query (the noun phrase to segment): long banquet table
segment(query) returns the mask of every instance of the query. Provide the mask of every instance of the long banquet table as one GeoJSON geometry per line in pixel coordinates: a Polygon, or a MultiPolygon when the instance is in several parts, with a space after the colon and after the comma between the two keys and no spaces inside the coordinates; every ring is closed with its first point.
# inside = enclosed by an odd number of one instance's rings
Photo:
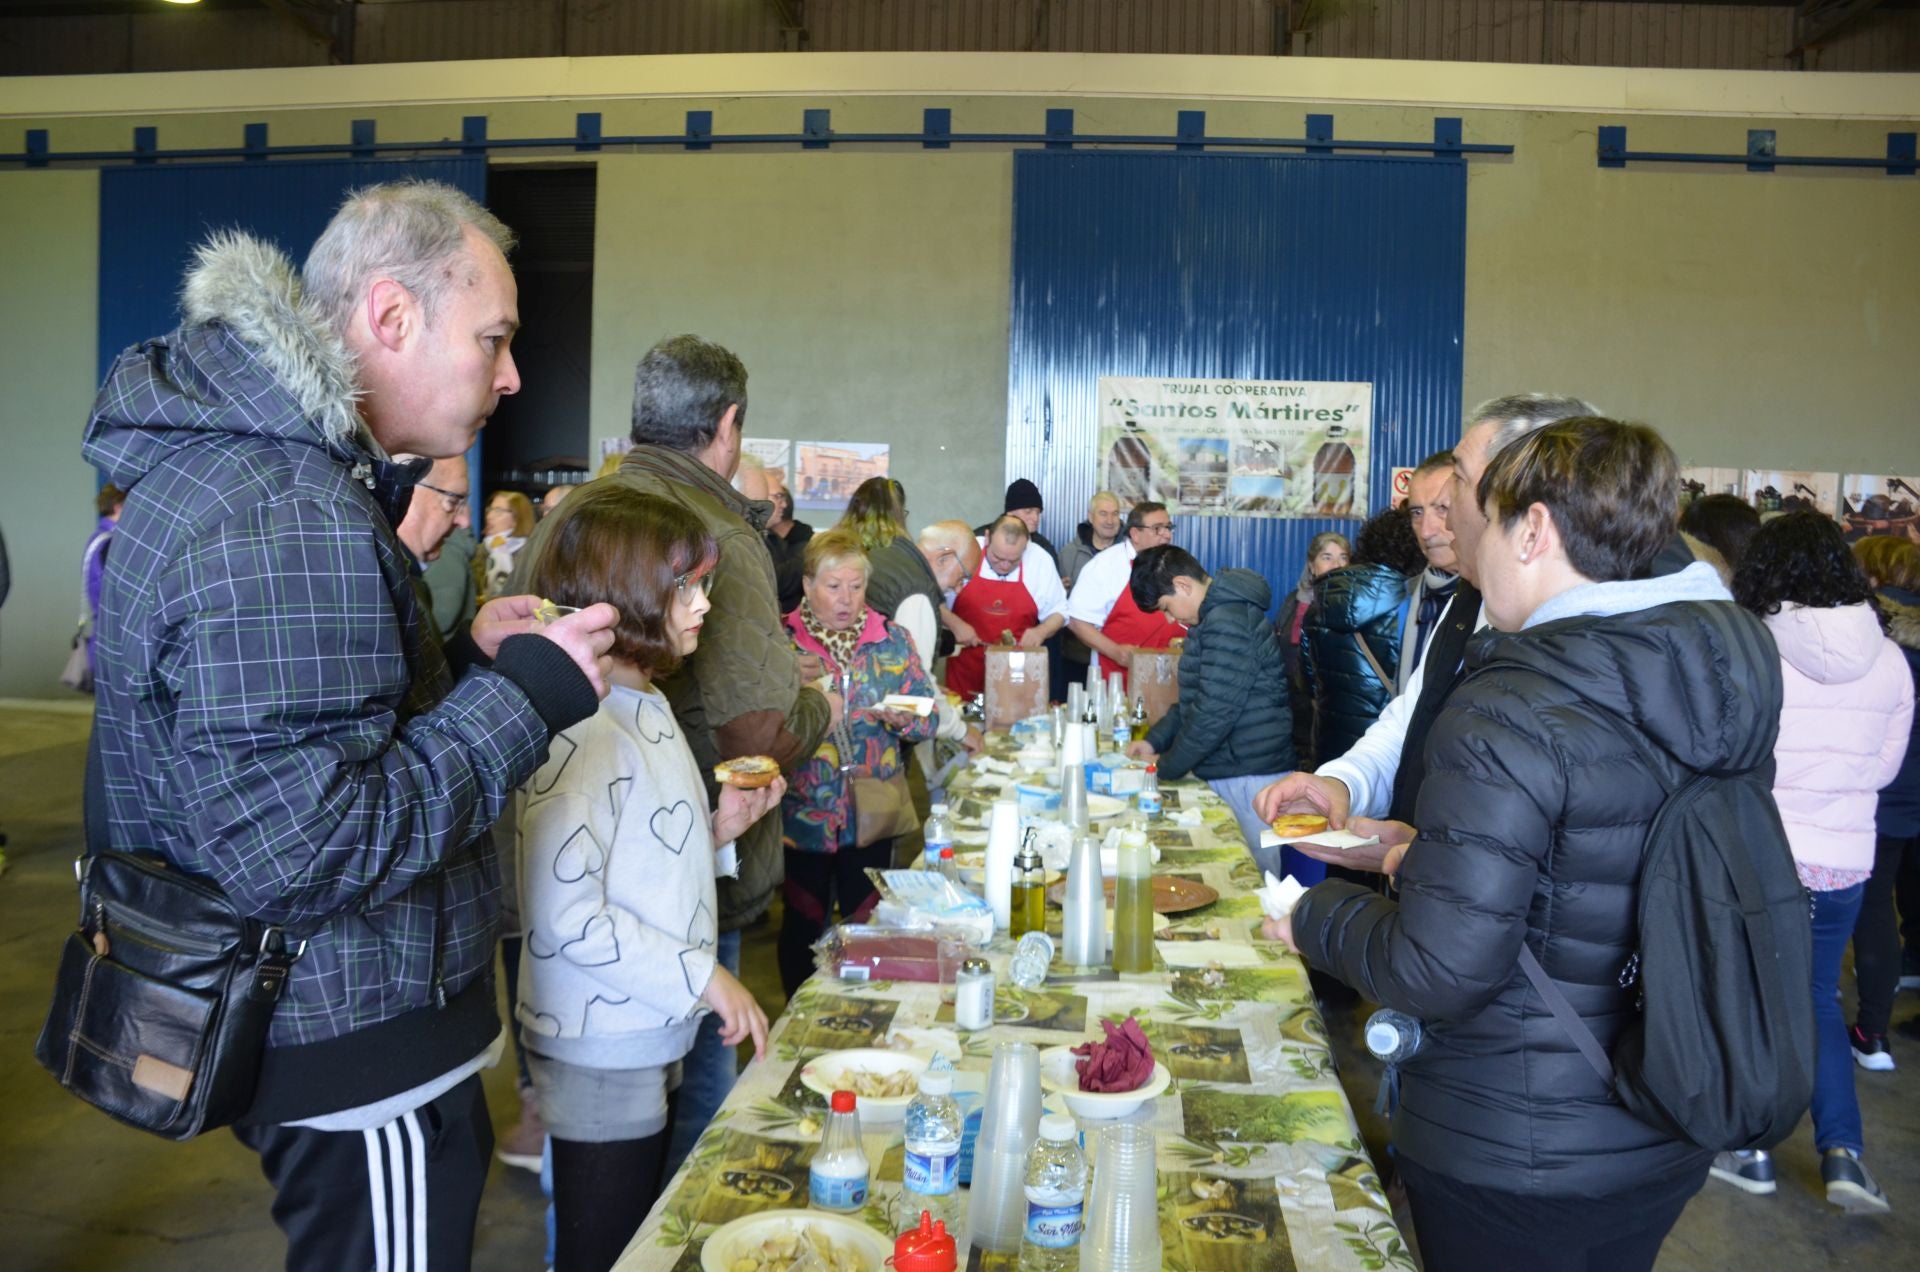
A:
{"type": "MultiPolygon", "coordinates": [[[[619,1271],[699,1268],[702,1242],[721,1224],[758,1210],[806,1207],[808,1164],[825,1115],[824,1100],[799,1082],[800,1066],[823,1051],[888,1045],[920,1051],[945,1050],[959,1070],[985,1074],[995,1044],[1018,1039],[1044,1048],[1102,1037],[1100,1021],[1136,1017],[1174,1079],[1168,1091],[1133,1116],[1156,1132],[1165,1268],[1279,1272],[1289,1269],[1414,1269],[1344,1094],[1301,961],[1277,945],[1259,940],[1258,874],[1229,809],[1200,782],[1176,782],[1164,785],[1167,814],[1150,832],[1161,855],[1155,871],[1194,878],[1219,892],[1217,902],[1171,919],[1176,962],[1198,956],[1204,966],[1168,968],[1157,952],[1154,972],[1102,981],[1055,983],[1023,993],[1006,978],[1012,942],[998,936],[988,952],[997,976],[995,1025],[977,1033],[957,1032],[936,983],[807,980],[773,1026],[766,1061],[751,1064],[616,1266],[619,1271]]],[[[862,1126],[874,1180],[863,1221],[889,1235],[907,1226],[897,1209],[904,1154],[899,1123],[862,1126]]],[[[983,844],[988,810],[1004,780],[965,769],[947,784],[961,852],[983,844]]],[[[1006,757],[1012,740],[995,735],[988,753],[1006,757]]]]}

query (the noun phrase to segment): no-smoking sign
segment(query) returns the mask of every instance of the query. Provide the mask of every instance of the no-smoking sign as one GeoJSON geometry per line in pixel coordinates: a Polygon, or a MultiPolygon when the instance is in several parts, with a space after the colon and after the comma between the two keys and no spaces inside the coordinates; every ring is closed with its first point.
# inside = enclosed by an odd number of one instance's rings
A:
{"type": "Polygon", "coordinates": [[[1405,503],[1410,493],[1411,480],[1415,470],[1410,467],[1399,467],[1392,470],[1391,487],[1392,491],[1391,506],[1398,507],[1405,503]]]}

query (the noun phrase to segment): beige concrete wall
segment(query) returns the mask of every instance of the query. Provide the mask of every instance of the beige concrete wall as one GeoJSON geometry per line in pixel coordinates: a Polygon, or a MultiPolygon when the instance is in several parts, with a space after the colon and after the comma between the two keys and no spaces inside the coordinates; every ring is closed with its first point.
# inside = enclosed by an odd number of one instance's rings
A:
{"type": "Polygon", "coordinates": [[[94,523],[95,474],[80,458],[81,435],[94,390],[97,277],[97,173],[81,172],[0,172],[0,309],[6,333],[0,344],[0,478],[0,532],[5,536],[12,586],[0,613],[0,697],[75,696],[56,683],[80,609],[80,558],[94,523]]]}
{"type": "MultiPolygon", "coordinates": [[[[1874,173],[1691,167],[1597,168],[1596,128],[1623,122],[1636,149],[1741,152],[1748,127],[1777,128],[1782,153],[1876,155],[1920,113],[1920,77],[1661,72],[1255,59],[873,57],[627,59],[125,77],[90,82],[0,81],[0,150],[17,149],[25,127],[51,128],[55,150],[128,145],[135,124],[158,124],[163,146],[238,145],[244,122],[267,120],[275,144],[344,139],[354,117],[377,117],[382,140],[458,137],[462,114],[487,114],[494,137],[570,136],[576,110],[600,110],[605,134],[677,133],[688,108],[713,109],[718,132],[798,132],[803,107],[830,107],[837,131],[915,131],[925,106],[951,107],[957,131],[1040,131],[1047,106],[1073,106],[1080,133],[1172,133],[1178,109],[1206,109],[1212,135],[1302,136],[1309,111],[1332,111],[1338,136],[1427,139],[1435,114],[1463,114],[1468,140],[1514,144],[1512,158],[1470,160],[1464,391],[1466,402],[1526,388],[1571,391],[1662,428],[1689,463],[1920,473],[1911,373],[1920,331],[1920,180],[1874,173]]],[[[776,149],[602,156],[591,426],[595,438],[624,433],[633,358],[659,336],[691,329],[735,347],[751,369],[753,435],[890,441],[917,519],[952,512],[975,520],[996,509],[1003,480],[1011,160],[1006,152],[839,148],[825,153],[776,149]]],[[[55,312],[8,343],[8,442],[72,467],[92,382],[96,186],[89,173],[0,173],[0,278],[9,314],[55,312]]],[[[71,531],[38,516],[18,533],[11,503],[1,507],[16,562],[16,592],[0,627],[71,609],[64,576],[20,588],[21,557],[72,558],[71,531]]],[[[0,649],[0,695],[32,692],[45,681],[16,638],[0,649]]],[[[72,497],[34,486],[27,506],[46,511],[91,489],[80,470],[72,497]]],[[[41,660],[65,636],[37,632],[41,660]]],[[[0,480],[26,481],[10,463],[0,480]]]]}

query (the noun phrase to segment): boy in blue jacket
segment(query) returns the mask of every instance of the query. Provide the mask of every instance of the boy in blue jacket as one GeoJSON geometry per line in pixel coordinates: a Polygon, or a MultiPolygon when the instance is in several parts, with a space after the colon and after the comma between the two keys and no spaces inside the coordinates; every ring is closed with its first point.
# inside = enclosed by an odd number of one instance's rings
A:
{"type": "Polygon", "coordinates": [[[1258,846],[1266,824],[1253,810],[1252,797],[1267,782],[1294,769],[1291,716],[1285,665],[1267,616],[1272,593],[1265,579],[1248,569],[1228,568],[1213,577],[1185,549],[1169,545],[1142,551],[1134,562],[1130,584],[1134,602],[1145,612],[1159,611],[1190,628],[1178,667],[1180,699],[1128,753],[1135,758],[1157,760],[1161,778],[1175,780],[1190,773],[1202,779],[1230,805],[1257,863],[1278,873],[1282,862],[1258,846]]]}

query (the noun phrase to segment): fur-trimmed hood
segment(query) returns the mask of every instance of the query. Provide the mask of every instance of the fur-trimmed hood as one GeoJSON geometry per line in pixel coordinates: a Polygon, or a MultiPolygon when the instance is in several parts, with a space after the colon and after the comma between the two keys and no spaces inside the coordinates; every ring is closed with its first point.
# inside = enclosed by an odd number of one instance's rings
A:
{"type": "Polygon", "coordinates": [[[172,453],[217,436],[239,434],[309,441],[343,458],[387,458],[367,431],[357,411],[354,357],[302,294],[298,272],[275,246],[235,230],[215,234],[197,249],[182,289],[183,323],[176,331],[125,350],[109,371],[88,424],[82,453],[125,490],[172,453]]]}
{"type": "Polygon", "coordinates": [[[1884,589],[1875,597],[1879,607],[1887,621],[1887,635],[1906,651],[1920,651],[1920,605],[1908,603],[1903,598],[1908,594],[1896,593],[1891,589],[1884,589]]]}

